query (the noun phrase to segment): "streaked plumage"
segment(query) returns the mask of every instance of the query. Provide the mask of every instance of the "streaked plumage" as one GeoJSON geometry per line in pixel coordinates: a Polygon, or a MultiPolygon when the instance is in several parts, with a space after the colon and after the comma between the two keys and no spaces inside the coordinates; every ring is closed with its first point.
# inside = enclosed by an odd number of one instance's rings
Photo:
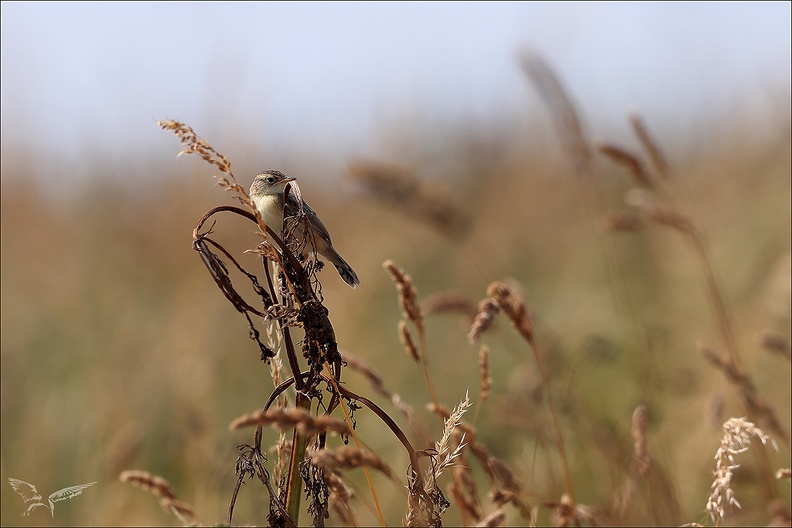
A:
{"type": "MultiPolygon", "coordinates": [[[[284,191],[287,184],[296,179],[287,176],[276,170],[266,170],[257,175],[250,188],[250,195],[265,223],[274,231],[280,234],[283,227],[284,191]]],[[[335,266],[343,280],[353,288],[359,285],[359,280],[355,272],[334,248],[327,228],[318,216],[306,202],[302,200],[302,211],[306,216],[305,220],[298,223],[292,234],[299,242],[305,241],[305,225],[309,226],[314,239],[302,245],[304,251],[313,249],[328,260],[335,266]]],[[[300,202],[294,194],[290,192],[285,206],[287,218],[297,216],[300,212],[300,202]]]]}

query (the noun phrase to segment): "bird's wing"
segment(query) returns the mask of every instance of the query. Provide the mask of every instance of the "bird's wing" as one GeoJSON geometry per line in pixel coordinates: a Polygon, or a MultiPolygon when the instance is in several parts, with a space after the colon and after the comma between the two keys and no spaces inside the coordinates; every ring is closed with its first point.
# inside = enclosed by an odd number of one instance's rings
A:
{"type": "MultiPolygon", "coordinates": [[[[332,245],[329,233],[325,225],[309,205],[304,201],[302,201],[302,210],[306,218],[314,233],[332,245]]],[[[300,202],[294,194],[289,193],[285,206],[285,217],[291,217],[299,215],[300,211],[300,202]]]]}
{"type": "Polygon", "coordinates": [[[64,488],[53,493],[49,496],[49,500],[53,502],[69,499],[82,493],[83,490],[97,483],[93,482],[91,483],[83,484],[64,488]]]}
{"type": "Polygon", "coordinates": [[[43,497],[39,493],[34,485],[20,480],[9,477],[8,480],[10,485],[14,490],[16,492],[22,496],[25,502],[32,500],[39,500],[43,497]]]}

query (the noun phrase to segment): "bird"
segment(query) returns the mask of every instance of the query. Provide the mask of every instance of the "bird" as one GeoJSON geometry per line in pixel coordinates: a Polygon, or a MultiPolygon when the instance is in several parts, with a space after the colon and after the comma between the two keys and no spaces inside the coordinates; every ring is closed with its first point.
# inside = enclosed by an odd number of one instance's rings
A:
{"type": "Polygon", "coordinates": [[[324,223],[307,203],[297,198],[293,192],[289,193],[285,205],[285,216],[284,212],[284,198],[286,185],[296,180],[277,170],[268,169],[261,172],[256,176],[250,188],[250,196],[265,224],[276,233],[283,237],[283,230],[284,218],[297,217],[301,213],[305,215],[304,219],[297,222],[293,235],[287,232],[287,236],[294,236],[304,249],[303,253],[309,248],[328,259],[336,268],[341,278],[352,288],[356,288],[360,283],[358,276],[349,264],[344,260],[333,246],[329,233],[324,223]],[[311,237],[306,241],[306,225],[310,230],[311,237]]]}
{"type": "Polygon", "coordinates": [[[81,494],[83,490],[97,483],[95,482],[67,487],[52,493],[48,498],[48,504],[42,502],[42,496],[38,491],[34,485],[14,478],[9,477],[8,480],[11,487],[24,499],[25,503],[36,501],[29,505],[26,511],[21,514],[21,516],[28,516],[36,508],[40,506],[48,507],[54,519],[54,503],[58,501],[66,500],[81,494]]]}

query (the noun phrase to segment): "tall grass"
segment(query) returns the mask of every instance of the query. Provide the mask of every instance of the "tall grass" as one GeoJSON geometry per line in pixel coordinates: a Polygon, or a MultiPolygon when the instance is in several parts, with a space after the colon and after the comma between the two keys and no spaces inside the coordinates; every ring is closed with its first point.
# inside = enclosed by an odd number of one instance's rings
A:
{"type": "MultiPolygon", "coordinates": [[[[329,272],[291,260],[285,247],[261,245],[259,218],[220,211],[194,234],[205,268],[188,238],[203,213],[224,200],[207,178],[217,170],[244,210],[245,175],[235,182],[229,161],[186,128],[172,124],[190,150],[211,163],[183,162],[148,188],[135,191],[99,179],[69,202],[56,202],[13,165],[4,174],[2,200],[2,473],[51,490],[88,479],[100,482],[56,513],[61,524],[145,524],[188,523],[373,525],[680,524],[686,523],[765,524],[789,520],[789,368],[790,156],[788,123],[771,133],[787,141],[756,141],[751,122],[729,121],[721,134],[692,146],[693,159],[663,147],[666,131],[649,132],[652,123],[631,120],[638,149],[613,142],[594,145],[566,89],[548,66],[529,56],[523,64],[557,127],[528,145],[523,138],[462,137],[450,130],[442,151],[451,160],[489,153],[488,164],[469,164],[466,179],[450,168],[426,182],[419,152],[398,167],[358,159],[349,169],[357,194],[341,198],[313,192],[310,179],[299,173],[301,189],[365,282],[354,292],[329,272]],[[724,424],[740,423],[758,439],[735,465],[730,458],[746,445],[728,440],[724,424]],[[762,449],[766,437],[778,442],[780,451],[762,449]],[[154,493],[152,498],[124,483],[135,483],[154,493]]],[[[19,524],[23,500],[4,486],[2,524],[19,524]]]]}

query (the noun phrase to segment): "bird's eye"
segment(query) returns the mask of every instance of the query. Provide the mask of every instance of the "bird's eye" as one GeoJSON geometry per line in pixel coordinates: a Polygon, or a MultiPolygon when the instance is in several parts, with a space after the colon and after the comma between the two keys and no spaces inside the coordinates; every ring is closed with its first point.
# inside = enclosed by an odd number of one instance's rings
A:
{"type": "Polygon", "coordinates": [[[276,178],[273,176],[268,176],[265,181],[269,184],[271,185],[275,183],[276,182],[276,178]]]}

